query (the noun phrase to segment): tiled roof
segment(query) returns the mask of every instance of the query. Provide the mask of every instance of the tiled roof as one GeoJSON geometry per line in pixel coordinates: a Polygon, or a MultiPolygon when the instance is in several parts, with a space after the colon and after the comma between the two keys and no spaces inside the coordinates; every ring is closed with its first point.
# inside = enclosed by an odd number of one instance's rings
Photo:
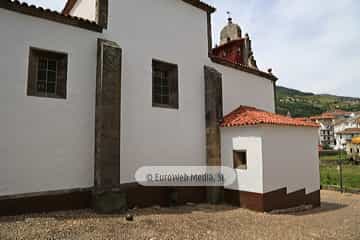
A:
{"type": "Polygon", "coordinates": [[[94,31],[101,32],[103,28],[95,22],[87,20],[82,18],[71,16],[66,15],[58,12],[33,5],[30,5],[24,2],[23,3],[19,1],[15,0],[0,0],[0,8],[2,8],[35,17],[43,18],[48,20],[53,21],[60,23],[82,28],[94,31]]]}
{"type": "Polygon", "coordinates": [[[360,128],[348,128],[343,131],[337,133],[339,134],[348,134],[359,133],[360,135],[360,128]]]}
{"type": "Polygon", "coordinates": [[[359,122],[360,124],[360,117],[359,115],[355,115],[355,117],[350,118],[340,119],[336,121],[335,121],[334,125],[337,125],[348,122],[359,122]]]}
{"type": "MultiPolygon", "coordinates": [[[[185,2],[198,8],[211,13],[214,12],[215,12],[216,9],[208,4],[199,0],[182,0],[185,2]]],[[[72,9],[76,3],[78,1],[76,0],[68,0],[66,3],[65,8],[64,6],[63,13],[65,14],[69,14],[72,9]]]]}
{"type": "Polygon", "coordinates": [[[232,127],[254,125],[280,125],[300,127],[314,127],[318,128],[320,126],[314,122],[308,121],[304,121],[284,116],[262,110],[252,107],[244,106],[240,106],[239,108],[224,117],[221,127],[232,127]]]}
{"type": "Polygon", "coordinates": [[[303,121],[311,121],[311,119],[306,117],[296,117],[298,118],[294,118],[292,119],[303,121]]]}
{"type": "Polygon", "coordinates": [[[271,73],[267,73],[263,71],[249,67],[245,65],[241,64],[236,64],[231,62],[227,60],[214,55],[211,55],[209,56],[212,61],[218,64],[222,65],[239,70],[245,72],[256,75],[262,77],[263,77],[272,81],[277,81],[278,79],[276,76],[271,73]]]}
{"type": "Polygon", "coordinates": [[[340,116],[349,116],[353,113],[337,109],[338,110],[336,110],[332,112],[326,112],[318,116],[314,116],[310,118],[313,120],[317,120],[328,119],[335,119],[340,116]]]}
{"type": "Polygon", "coordinates": [[[349,112],[339,109],[336,110],[332,112],[328,112],[328,113],[341,116],[342,115],[351,115],[352,113],[353,112],[349,112]]]}
{"type": "Polygon", "coordinates": [[[337,117],[332,114],[326,113],[323,114],[318,116],[315,116],[309,118],[312,120],[322,120],[326,119],[331,120],[336,118],[337,117]]]}

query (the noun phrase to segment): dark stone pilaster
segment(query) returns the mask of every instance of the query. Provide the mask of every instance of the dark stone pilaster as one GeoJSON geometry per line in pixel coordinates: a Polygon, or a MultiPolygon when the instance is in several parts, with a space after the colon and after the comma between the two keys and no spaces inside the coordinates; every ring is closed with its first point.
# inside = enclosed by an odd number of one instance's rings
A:
{"type": "Polygon", "coordinates": [[[108,23],[108,19],[109,5],[109,1],[107,0],[98,0],[97,3],[97,23],[102,27],[106,29],[107,29],[108,23]]]}
{"type": "Polygon", "coordinates": [[[212,27],[211,18],[211,14],[209,11],[207,14],[207,25],[208,41],[208,55],[211,56],[212,54],[213,45],[211,44],[213,44],[212,35],[212,27]]]}
{"type": "MultiPolygon", "coordinates": [[[[222,82],[222,76],[219,72],[212,68],[205,66],[205,102],[206,124],[206,138],[207,160],[207,166],[221,166],[221,146],[220,131],[219,124],[223,117],[222,82]]],[[[208,202],[213,203],[220,203],[223,199],[223,187],[209,187],[207,190],[207,196],[208,202]]]]}
{"type": "Polygon", "coordinates": [[[277,92],[276,81],[273,81],[273,85],[274,97],[274,104],[275,112],[276,114],[278,110],[277,101],[277,92]]]}
{"type": "Polygon", "coordinates": [[[96,209],[100,211],[109,212],[112,210],[119,211],[119,202],[123,202],[124,194],[112,192],[112,189],[120,187],[120,136],[121,92],[121,71],[122,49],[115,43],[100,39],[98,42],[98,58],[97,75],[96,104],[95,157],[95,189],[94,204],[96,209]]]}

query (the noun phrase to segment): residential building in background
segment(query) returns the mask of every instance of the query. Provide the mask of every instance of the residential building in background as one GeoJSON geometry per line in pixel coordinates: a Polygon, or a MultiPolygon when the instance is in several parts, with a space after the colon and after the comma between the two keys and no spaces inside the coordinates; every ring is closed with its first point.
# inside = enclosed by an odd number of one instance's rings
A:
{"type": "Polygon", "coordinates": [[[336,119],[334,115],[330,114],[324,114],[322,115],[309,118],[320,125],[319,134],[319,143],[322,147],[326,147],[330,148],[335,146],[336,145],[334,131],[333,125],[336,119]]]}
{"type": "Polygon", "coordinates": [[[356,137],[360,136],[360,128],[348,128],[342,131],[338,132],[337,131],[337,136],[339,144],[335,149],[337,150],[344,149],[346,148],[347,143],[351,142],[354,137],[356,137]]]}
{"type": "Polygon", "coordinates": [[[360,163],[360,135],[358,135],[358,137],[353,138],[349,141],[347,142],[346,149],[348,155],[350,160],[355,162],[360,163]]]}
{"type": "Polygon", "coordinates": [[[344,130],[346,128],[342,128],[348,124],[348,120],[354,117],[355,115],[354,113],[341,110],[336,110],[332,112],[327,112],[322,114],[318,116],[314,116],[309,118],[310,120],[320,124],[319,135],[319,144],[324,148],[329,148],[334,149],[338,147],[340,143],[337,138],[336,132],[344,130]]]}
{"type": "Polygon", "coordinates": [[[334,129],[336,142],[335,150],[341,149],[345,149],[346,141],[350,141],[352,137],[359,135],[360,135],[360,115],[356,115],[356,116],[350,118],[337,121],[335,121],[334,125],[334,129]]]}

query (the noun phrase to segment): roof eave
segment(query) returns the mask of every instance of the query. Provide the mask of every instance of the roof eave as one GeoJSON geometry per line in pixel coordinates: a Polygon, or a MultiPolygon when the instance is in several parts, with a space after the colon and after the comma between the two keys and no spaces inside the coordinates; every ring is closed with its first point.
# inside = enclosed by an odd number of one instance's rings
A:
{"type": "Polygon", "coordinates": [[[16,12],[22,14],[28,15],[33,17],[40,18],[50,21],[56,22],[62,24],[68,25],[84,29],[97,32],[102,32],[102,27],[95,22],[84,19],[78,17],[68,16],[61,14],[61,13],[33,5],[30,5],[24,2],[20,2],[16,0],[14,1],[9,0],[0,1],[0,8],[7,9],[5,10],[16,12]]]}
{"type": "Polygon", "coordinates": [[[218,57],[214,55],[209,55],[210,59],[215,63],[229,67],[245,72],[259,76],[265,78],[274,82],[276,82],[278,79],[275,75],[268,73],[265,72],[257,69],[251,68],[247,66],[239,64],[235,64],[224,59],[218,57]]]}
{"type": "Polygon", "coordinates": [[[267,126],[274,127],[272,126],[287,127],[304,128],[319,128],[319,126],[303,125],[284,124],[280,124],[262,123],[253,123],[255,124],[251,124],[235,125],[237,124],[231,125],[220,125],[221,128],[237,128],[244,127],[262,127],[267,126]]]}
{"type": "Polygon", "coordinates": [[[217,9],[201,1],[197,0],[181,0],[200,9],[205,11],[209,13],[214,13],[216,10],[217,9]]]}
{"type": "MultiPolygon", "coordinates": [[[[181,0],[185,2],[209,13],[214,13],[216,10],[217,9],[201,1],[197,0],[181,0]]],[[[63,14],[67,15],[70,13],[72,9],[75,5],[77,1],[78,0],[68,0],[62,12],[63,14]]]]}

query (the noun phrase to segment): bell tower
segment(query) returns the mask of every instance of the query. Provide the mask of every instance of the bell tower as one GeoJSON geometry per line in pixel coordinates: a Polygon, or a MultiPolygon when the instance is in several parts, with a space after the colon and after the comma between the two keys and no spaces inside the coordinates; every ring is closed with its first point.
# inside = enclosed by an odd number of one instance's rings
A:
{"type": "Polygon", "coordinates": [[[239,64],[247,66],[251,68],[258,69],[254,55],[252,51],[251,41],[249,35],[247,32],[243,38],[242,33],[242,29],[238,24],[234,23],[229,11],[228,14],[227,25],[221,30],[220,37],[220,45],[216,46],[213,50],[213,54],[217,57],[230,62],[234,64],[239,64]]]}
{"type": "Polygon", "coordinates": [[[242,35],[242,31],[239,25],[233,23],[232,18],[229,11],[228,13],[227,11],[228,17],[228,24],[222,30],[220,36],[220,45],[222,45],[234,40],[238,40],[241,39],[242,35]]]}

